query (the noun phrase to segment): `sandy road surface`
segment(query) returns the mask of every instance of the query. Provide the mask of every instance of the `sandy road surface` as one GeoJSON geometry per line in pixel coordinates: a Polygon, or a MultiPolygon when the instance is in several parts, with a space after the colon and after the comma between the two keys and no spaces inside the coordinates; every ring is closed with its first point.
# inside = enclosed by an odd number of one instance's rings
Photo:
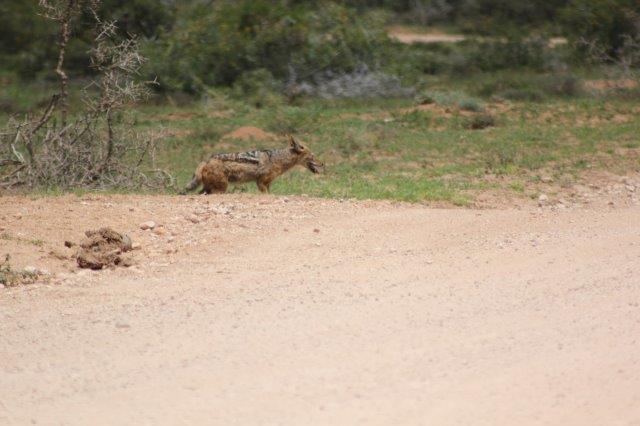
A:
{"type": "Polygon", "coordinates": [[[640,425],[640,207],[561,210],[447,210],[388,203],[361,203],[232,195],[221,197],[66,197],[34,200],[5,198],[0,207],[3,231],[23,240],[0,241],[17,256],[59,273],[52,283],[0,289],[0,424],[423,424],[444,425],[495,424],[640,425]],[[64,272],[73,263],[49,259],[47,252],[66,238],[78,239],[83,229],[107,223],[129,233],[144,247],[136,253],[137,266],[127,270],[76,273],[64,272]],[[158,235],[137,229],[139,223],[150,218],[165,226],[158,235]],[[26,240],[38,237],[43,241],[32,247],[26,240]]]}

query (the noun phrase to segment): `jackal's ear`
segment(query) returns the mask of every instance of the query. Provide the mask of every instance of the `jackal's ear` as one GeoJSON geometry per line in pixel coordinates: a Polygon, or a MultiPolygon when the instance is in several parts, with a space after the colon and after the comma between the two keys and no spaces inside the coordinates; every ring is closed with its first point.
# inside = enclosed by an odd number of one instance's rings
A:
{"type": "Polygon", "coordinates": [[[303,147],[296,141],[292,135],[288,135],[290,147],[296,152],[299,153],[303,151],[303,147]]]}

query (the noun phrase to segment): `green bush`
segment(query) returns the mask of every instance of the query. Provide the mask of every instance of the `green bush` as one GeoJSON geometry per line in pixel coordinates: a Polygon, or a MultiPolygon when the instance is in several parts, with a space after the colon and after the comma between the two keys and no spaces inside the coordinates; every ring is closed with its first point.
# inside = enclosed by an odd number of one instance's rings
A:
{"type": "MultiPolygon", "coordinates": [[[[31,79],[40,75],[50,76],[57,60],[57,50],[58,28],[55,22],[47,19],[43,16],[43,10],[35,0],[1,0],[0,5],[0,68],[13,71],[24,79],[31,79]]],[[[132,34],[151,39],[155,38],[171,26],[172,14],[169,7],[162,2],[151,0],[102,0],[97,11],[98,15],[105,21],[115,21],[120,37],[128,37],[132,34]]],[[[88,50],[95,35],[91,29],[95,18],[86,6],[88,2],[80,1],[76,16],[72,22],[72,36],[67,47],[65,67],[70,75],[86,75],[94,72],[90,67],[88,50]]]]}
{"type": "Polygon", "coordinates": [[[233,94],[238,98],[244,99],[254,106],[258,108],[266,106],[275,106],[281,103],[283,97],[280,95],[282,88],[282,84],[278,83],[270,72],[264,69],[255,70],[243,73],[235,82],[233,88],[233,94]]]}
{"type": "Polygon", "coordinates": [[[462,73],[467,73],[470,71],[493,71],[502,69],[527,68],[538,70],[543,69],[547,63],[547,49],[548,41],[543,38],[535,37],[526,39],[509,39],[505,41],[470,41],[464,47],[463,56],[464,60],[460,63],[455,71],[462,73]]]}
{"type": "Polygon", "coordinates": [[[301,4],[284,0],[244,0],[236,2],[216,2],[212,5],[197,4],[182,9],[172,33],[158,43],[148,45],[147,55],[151,58],[147,71],[149,75],[157,75],[164,89],[179,89],[197,92],[204,86],[231,86],[245,73],[264,69],[278,81],[292,80],[303,81],[321,72],[350,72],[365,64],[375,68],[384,58],[383,47],[388,41],[383,23],[374,15],[359,16],[355,11],[334,3],[323,3],[322,7],[314,8],[301,4]]]}
{"type": "Polygon", "coordinates": [[[481,114],[475,115],[465,123],[465,127],[469,129],[476,130],[484,129],[490,127],[496,126],[496,120],[494,116],[490,114],[483,113],[481,114]]]}
{"type": "Polygon", "coordinates": [[[605,59],[616,60],[630,39],[640,39],[640,3],[636,0],[573,0],[562,10],[562,19],[565,30],[576,48],[576,50],[582,57],[586,57],[593,53],[593,47],[597,48],[605,59]]]}
{"type": "Polygon", "coordinates": [[[516,38],[501,40],[476,40],[472,39],[458,43],[421,45],[405,47],[399,46],[396,52],[397,58],[395,62],[404,66],[393,65],[393,70],[399,70],[398,74],[405,76],[417,73],[433,75],[444,74],[453,74],[465,76],[480,72],[493,72],[501,70],[524,69],[536,71],[542,71],[555,67],[559,63],[564,63],[565,58],[559,52],[548,47],[548,40],[541,37],[530,37],[528,38],[516,38]]]}

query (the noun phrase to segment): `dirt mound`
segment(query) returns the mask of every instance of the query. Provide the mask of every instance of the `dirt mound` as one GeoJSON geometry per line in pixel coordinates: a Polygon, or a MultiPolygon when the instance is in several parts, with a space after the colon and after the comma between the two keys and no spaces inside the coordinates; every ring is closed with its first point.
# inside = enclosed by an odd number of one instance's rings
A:
{"type": "MultiPolygon", "coordinates": [[[[93,231],[85,231],[86,237],[80,243],[76,257],[79,267],[97,270],[105,267],[114,266],[131,266],[131,260],[122,254],[129,251],[133,248],[131,240],[127,235],[123,235],[110,228],[106,227],[93,231]]],[[[67,246],[72,245],[69,243],[65,243],[67,246]]]]}
{"type": "Polygon", "coordinates": [[[231,132],[223,136],[222,139],[233,139],[246,140],[263,141],[272,140],[276,139],[276,136],[259,128],[251,126],[244,126],[238,128],[231,132]]]}

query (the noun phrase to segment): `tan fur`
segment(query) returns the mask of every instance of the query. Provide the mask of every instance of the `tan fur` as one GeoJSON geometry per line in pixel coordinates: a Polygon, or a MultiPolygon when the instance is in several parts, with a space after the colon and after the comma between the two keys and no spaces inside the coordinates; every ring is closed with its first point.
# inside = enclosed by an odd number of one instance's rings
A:
{"type": "Polygon", "coordinates": [[[185,191],[193,190],[202,183],[203,188],[201,192],[205,194],[226,192],[229,183],[244,183],[255,181],[260,192],[269,192],[270,185],[276,178],[297,165],[305,166],[314,173],[318,173],[323,165],[317,162],[311,152],[290,136],[288,148],[276,150],[259,150],[240,153],[222,154],[215,154],[207,161],[200,164],[195,171],[193,180],[186,186],[185,191]]]}

